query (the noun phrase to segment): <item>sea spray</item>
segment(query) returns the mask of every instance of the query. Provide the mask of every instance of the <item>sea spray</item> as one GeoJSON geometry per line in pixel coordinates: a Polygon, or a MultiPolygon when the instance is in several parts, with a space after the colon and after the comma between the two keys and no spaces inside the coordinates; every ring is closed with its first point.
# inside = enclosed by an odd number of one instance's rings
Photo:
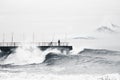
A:
{"type": "Polygon", "coordinates": [[[21,46],[23,47],[18,47],[15,51],[15,52],[10,54],[4,62],[4,64],[9,64],[18,65],[22,65],[36,63],[42,63],[43,62],[45,57],[44,58],[45,54],[41,53],[43,52],[41,51],[36,47],[30,46],[25,47],[27,46],[21,46]]]}
{"type": "Polygon", "coordinates": [[[23,65],[37,63],[42,63],[44,61],[46,53],[45,55],[45,52],[43,52],[38,48],[34,45],[30,44],[25,44],[19,47],[12,53],[4,60],[4,64],[20,65],[23,65]]]}
{"type": "Polygon", "coordinates": [[[4,62],[2,59],[1,64],[6,64],[17,65],[21,65],[34,64],[38,64],[44,62],[45,59],[47,54],[52,53],[57,54],[61,54],[60,50],[59,50],[55,48],[54,49],[50,48],[49,48],[44,51],[40,50],[40,48],[38,48],[35,44],[25,43],[21,43],[21,46],[20,46],[13,51],[13,53],[11,53],[11,54],[7,56],[8,57],[4,59],[4,62]]]}

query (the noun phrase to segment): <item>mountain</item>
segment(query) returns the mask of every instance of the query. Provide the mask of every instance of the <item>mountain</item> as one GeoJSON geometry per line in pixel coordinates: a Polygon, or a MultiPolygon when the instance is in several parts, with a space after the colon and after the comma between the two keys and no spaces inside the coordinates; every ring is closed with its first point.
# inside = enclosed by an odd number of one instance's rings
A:
{"type": "Polygon", "coordinates": [[[99,27],[97,30],[97,32],[102,32],[108,33],[112,33],[116,32],[112,29],[106,26],[101,26],[103,27],[99,27]]]}
{"type": "Polygon", "coordinates": [[[120,28],[120,26],[119,26],[115,24],[112,24],[110,25],[114,28],[120,28]]]}

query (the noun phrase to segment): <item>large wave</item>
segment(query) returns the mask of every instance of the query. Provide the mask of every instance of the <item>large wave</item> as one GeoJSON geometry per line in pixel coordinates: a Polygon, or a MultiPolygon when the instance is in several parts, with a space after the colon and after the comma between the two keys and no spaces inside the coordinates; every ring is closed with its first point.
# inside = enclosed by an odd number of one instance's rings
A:
{"type": "Polygon", "coordinates": [[[114,51],[103,49],[85,49],[76,55],[64,55],[51,53],[47,54],[45,59],[44,63],[51,66],[58,66],[66,68],[62,71],[65,73],[68,73],[69,70],[69,73],[75,73],[73,72],[78,73],[119,73],[120,71],[120,52],[118,51],[114,51]]]}
{"type": "Polygon", "coordinates": [[[39,48],[34,45],[29,44],[25,45],[27,44],[24,45],[19,47],[12,51],[12,53],[8,53],[10,54],[4,52],[0,52],[0,64],[3,65],[8,65],[6,64],[15,65],[23,65],[34,64],[38,64],[43,63],[46,57],[46,55],[50,53],[50,52],[54,52],[54,53],[58,54],[61,52],[59,50],[50,48],[44,51],[40,50],[39,48]]]}
{"type": "MultiPolygon", "coordinates": [[[[8,55],[7,54],[0,58],[2,59],[1,64],[6,64],[19,65],[23,65],[35,63],[42,63],[44,61],[46,53],[41,51],[40,49],[34,46],[20,46],[22,47],[18,47],[15,51],[8,55]]],[[[5,53],[0,53],[3,54],[5,53]]]]}
{"type": "MultiPolygon", "coordinates": [[[[68,73],[74,73],[72,72],[79,73],[119,73],[120,71],[120,52],[118,51],[114,51],[102,49],[85,49],[77,54],[78,55],[65,55],[58,50],[56,49],[47,49],[46,51],[42,51],[38,48],[34,46],[22,46],[20,47],[19,47],[12,53],[6,56],[5,55],[0,58],[0,64],[3,65],[23,65],[36,64],[41,65],[45,64],[45,66],[55,66],[66,68],[61,72],[68,73]]],[[[2,54],[3,56],[3,53],[2,54]]]]}

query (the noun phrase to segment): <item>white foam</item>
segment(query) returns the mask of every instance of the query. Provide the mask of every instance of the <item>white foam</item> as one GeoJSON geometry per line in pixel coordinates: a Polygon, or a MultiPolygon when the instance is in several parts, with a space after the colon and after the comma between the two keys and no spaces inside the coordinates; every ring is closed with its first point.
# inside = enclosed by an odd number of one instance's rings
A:
{"type": "Polygon", "coordinates": [[[6,64],[21,65],[29,64],[36,63],[42,63],[45,59],[46,54],[44,52],[40,51],[40,49],[35,46],[27,44],[25,44],[22,46],[17,48],[14,53],[12,53],[6,58],[8,59],[5,59],[3,63],[6,64]]]}
{"type": "Polygon", "coordinates": [[[76,74],[72,75],[74,74],[67,75],[67,74],[62,75],[56,74],[48,74],[34,73],[28,73],[24,72],[18,73],[7,73],[9,72],[5,73],[1,73],[0,71],[1,78],[0,76],[0,80],[120,80],[120,74],[116,73],[117,74],[107,74],[103,75],[97,74],[78,74],[74,75],[76,74]]]}
{"type": "Polygon", "coordinates": [[[36,45],[27,43],[21,43],[22,46],[18,47],[15,51],[15,52],[10,54],[5,60],[0,62],[2,64],[6,64],[19,65],[23,65],[37,63],[42,63],[45,59],[46,55],[49,53],[61,54],[60,50],[56,49],[48,48],[47,50],[43,51],[40,50],[36,45]]]}

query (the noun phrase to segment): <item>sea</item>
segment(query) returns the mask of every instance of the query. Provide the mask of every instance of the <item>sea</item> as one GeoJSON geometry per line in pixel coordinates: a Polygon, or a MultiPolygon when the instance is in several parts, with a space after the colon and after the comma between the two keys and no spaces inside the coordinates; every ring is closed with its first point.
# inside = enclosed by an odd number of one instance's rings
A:
{"type": "Polygon", "coordinates": [[[5,53],[1,51],[0,52],[0,80],[120,80],[120,53],[119,51],[115,51],[104,49],[94,49],[84,48],[84,49],[77,52],[75,53],[77,54],[73,54],[72,55],[73,51],[70,51],[67,55],[66,53],[62,53],[57,49],[48,48],[47,50],[43,51],[41,51],[38,47],[34,46],[22,46],[17,48],[10,54],[5,53]]]}

